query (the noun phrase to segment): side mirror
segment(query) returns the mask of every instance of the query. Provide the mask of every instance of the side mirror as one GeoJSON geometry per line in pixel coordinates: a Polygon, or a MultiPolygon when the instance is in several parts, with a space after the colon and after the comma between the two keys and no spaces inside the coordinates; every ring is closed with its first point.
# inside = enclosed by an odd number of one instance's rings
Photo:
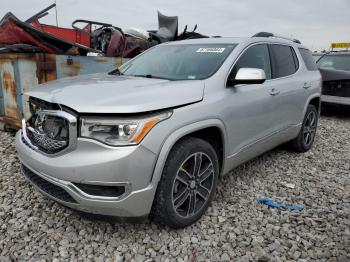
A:
{"type": "Polygon", "coordinates": [[[265,82],[266,78],[266,76],[264,70],[256,68],[240,68],[234,78],[228,79],[228,86],[234,86],[240,84],[261,84],[265,82]]]}

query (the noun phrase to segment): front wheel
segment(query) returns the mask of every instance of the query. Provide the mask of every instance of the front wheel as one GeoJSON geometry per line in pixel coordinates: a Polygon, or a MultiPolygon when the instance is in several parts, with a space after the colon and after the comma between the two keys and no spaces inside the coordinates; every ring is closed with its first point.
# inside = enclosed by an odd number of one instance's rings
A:
{"type": "Polygon", "coordinates": [[[290,142],[290,144],[295,151],[300,152],[305,152],[309,150],[312,146],[315,138],[318,120],[318,112],[315,106],[311,104],[309,104],[303,121],[301,129],[298,135],[295,139],[290,142]]]}
{"type": "Polygon", "coordinates": [[[201,139],[189,137],[181,140],[174,146],[169,155],[164,168],[161,179],[158,185],[151,215],[155,221],[169,226],[173,228],[181,228],[191,224],[198,220],[207,209],[214,196],[219,173],[218,160],[215,150],[209,143],[201,139]]]}

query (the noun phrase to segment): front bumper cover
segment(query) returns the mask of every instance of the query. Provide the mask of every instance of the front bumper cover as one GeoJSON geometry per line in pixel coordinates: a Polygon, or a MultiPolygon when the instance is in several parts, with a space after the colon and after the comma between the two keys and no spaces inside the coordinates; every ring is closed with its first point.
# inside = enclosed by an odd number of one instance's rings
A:
{"type": "Polygon", "coordinates": [[[148,215],[150,212],[157,185],[152,184],[151,180],[156,159],[156,154],[141,146],[120,148],[113,148],[98,144],[98,142],[79,139],[76,150],[54,158],[48,157],[28,147],[21,139],[22,131],[18,131],[16,138],[16,146],[20,160],[25,167],[37,176],[51,184],[60,188],[69,194],[75,201],[67,201],[52,194],[35,184],[32,180],[28,179],[35,188],[48,197],[68,207],[85,212],[103,215],[126,217],[142,217],[148,215]],[[108,197],[94,196],[87,194],[74,185],[74,183],[82,183],[98,185],[125,185],[125,193],[119,197],[108,197]]]}
{"type": "Polygon", "coordinates": [[[321,97],[321,101],[325,103],[337,104],[342,105],[350,105],[350,97],[331,96],[329,95],[322,95],[321,97]]]}

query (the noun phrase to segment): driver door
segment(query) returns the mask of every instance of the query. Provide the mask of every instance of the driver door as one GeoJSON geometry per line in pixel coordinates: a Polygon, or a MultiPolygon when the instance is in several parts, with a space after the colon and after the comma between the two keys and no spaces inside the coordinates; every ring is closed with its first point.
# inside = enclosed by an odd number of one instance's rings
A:
{"type": "Polygon", "coordinates": [[[278,101],[275,96],[274,92],[276,91],[271,83],[271,64],[269,50],[266,44],[256,44],[247,48],[238,59],[230,72],[229,79],[234,78],[240,68],[256,68],[263,69],[266,75],[266,81],[262,84],[249,84],[230,86],[226,88],[227,95],[231,104],[227,110],[229,114],[226,119],[229,144],[228,148],[229,152],[229,164],[233,167],[238,165],[275,146],[271,140],[271,136],[276,130],[278,126],[276,119],[276,114],[278,114],[278,101]]]}

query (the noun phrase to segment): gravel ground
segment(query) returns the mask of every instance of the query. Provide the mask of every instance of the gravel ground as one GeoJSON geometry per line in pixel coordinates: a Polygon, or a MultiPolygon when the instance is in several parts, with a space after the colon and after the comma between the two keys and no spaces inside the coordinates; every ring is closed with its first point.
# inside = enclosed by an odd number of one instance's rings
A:
{"type": "Polygon", "coordinates": [[[274,150],[254,160],[235,170],[232,175],[223,177],[220,182],[216,199],[206,215],[197,223],[185,229],[174,230],[148,222],[126,223],[86,219],[75,212],[61,206],[35,192],[20,174],[18,160],[15,153],[13,136],[0,131],[0,261],[136,261],[204,261],[345,261],[350,261],[350,117],[340,118],[323,116],[320,122],[316,144],[310,152],[303,154],[292,153],[281,149],[274,150]],[[256,196],[266,196],[277,200],[304,206],[304,211],[296,213],[267,207],[256,202],[256,196]],[[286,187],[284,183],[294,183],[295,189],[286,187]]]}

